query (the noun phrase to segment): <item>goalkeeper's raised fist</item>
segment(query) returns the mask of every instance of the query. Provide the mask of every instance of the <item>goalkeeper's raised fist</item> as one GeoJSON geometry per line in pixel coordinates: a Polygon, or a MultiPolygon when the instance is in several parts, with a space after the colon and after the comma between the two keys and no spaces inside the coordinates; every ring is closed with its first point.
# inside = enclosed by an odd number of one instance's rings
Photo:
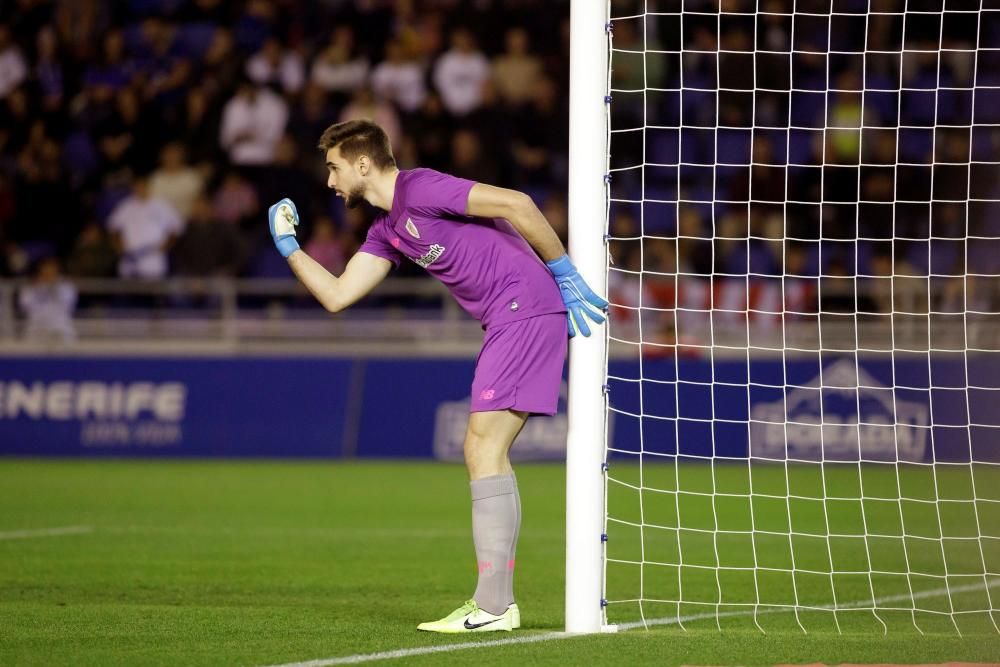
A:
{"type": "Polygon", "coordinates": [[[566,254],[557,259],[546,262],[547,266],[552,273],[559,287],[562,298],[567,308],[568,329],[570,338],[575,336],[577,328],[584,336],[589,336],[591,332],[586,317],[599,324],[604,322],[606,318],[603,313],[608,308],[608,302],[593,291],[586,283],[566,254]]]}
{"type": "Polygon", "coordinates": [[[299,245],[295,237],[296,233],[295,228],[299,223],[299,217],[294,203],[289,198],[283,198],[269,208],[268,213],[270,231],[279,252],[287,259],[294,251],[299,249],[299,245]]]}

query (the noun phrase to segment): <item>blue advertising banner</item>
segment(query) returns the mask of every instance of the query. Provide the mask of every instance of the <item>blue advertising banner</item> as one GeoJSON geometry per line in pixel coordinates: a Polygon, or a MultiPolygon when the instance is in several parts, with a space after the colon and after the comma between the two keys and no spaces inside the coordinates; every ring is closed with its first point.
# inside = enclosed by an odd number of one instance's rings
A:
{"type": "Polygon", "coordinates": [[[0,359],[0,453],[25,455],[202,456],[254,456],[327,457],[340,455],[351,362],[346,360],[157,358],[153,359],[112,358],[0,359]]]}
{"type": "Polygon", "coordinates": [[[640,452],[697,458],[712,457],[814,462],[819,461],[937,462],[1000,461],[1000,415],[996,377],[1000,377],[1000,355],[937,355],[929,362],[926,353],[856,360],[853,356],[754,361],[648,360],[641,364],[612,364],[609,373],[609,403],[616,418],[611,441],[619,456],[636,455],[640,452]]]}
{"type": "MultiPolygon", "coordinates": [[[[195,358],[0,358],[0,454],[54,456],[289,457],[429,457],[461,461],[473,367],[472,360],[439,359],[255,358],[195,358]]],[[[706,458],[818,461],[1000,461],[1000,418],[995,377],[1000,377],[1000,358],[939,355],[929,364],[926,355],[897,356],[893,359],[843,357],[757,361],[652,359],[612,362],[609,371],[609,436],[614,456],[661,455],[706,458]]],[[[519,459],[562,459],[566,448],[565,386],[558,416],[530,419],[513,453],[519,459]]]]}

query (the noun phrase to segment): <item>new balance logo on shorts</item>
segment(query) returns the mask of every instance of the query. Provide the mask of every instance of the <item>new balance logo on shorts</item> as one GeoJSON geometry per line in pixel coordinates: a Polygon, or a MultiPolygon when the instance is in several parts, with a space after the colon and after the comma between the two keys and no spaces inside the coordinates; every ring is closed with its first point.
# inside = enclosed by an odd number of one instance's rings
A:
{"type": "Polygon", "coordinates": [[[495,389],[486,389],[481,392],[479,396],[481,400],[492,400],[495,396],[495,389]]]}

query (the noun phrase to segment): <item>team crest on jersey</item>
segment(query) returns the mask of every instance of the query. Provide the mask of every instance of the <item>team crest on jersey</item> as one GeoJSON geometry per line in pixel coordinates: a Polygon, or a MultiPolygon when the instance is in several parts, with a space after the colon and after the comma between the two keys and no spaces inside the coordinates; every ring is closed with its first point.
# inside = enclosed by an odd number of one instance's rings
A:
{"type": "Polygon", "coordinates": [[[405,227],[408,233],[415,238],[420,239],[420,234],[412,219],[408,218],[405,224],[405,227]]]}

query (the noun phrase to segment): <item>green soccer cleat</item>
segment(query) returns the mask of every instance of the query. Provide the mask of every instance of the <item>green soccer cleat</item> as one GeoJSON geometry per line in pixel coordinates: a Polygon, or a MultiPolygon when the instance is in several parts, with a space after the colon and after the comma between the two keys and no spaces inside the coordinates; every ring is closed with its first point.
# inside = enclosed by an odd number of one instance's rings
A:
{"type": "Polygon", "coordinates": [[[520,626],[519,610],[515,604],[510,605],[502,615],[494,615],[479,608],[474,600],[470,600],[444,618],[437,621],[421,623],[417,630],[442,633],[455,633],[501,631],[509,631],[520,626]]]}

